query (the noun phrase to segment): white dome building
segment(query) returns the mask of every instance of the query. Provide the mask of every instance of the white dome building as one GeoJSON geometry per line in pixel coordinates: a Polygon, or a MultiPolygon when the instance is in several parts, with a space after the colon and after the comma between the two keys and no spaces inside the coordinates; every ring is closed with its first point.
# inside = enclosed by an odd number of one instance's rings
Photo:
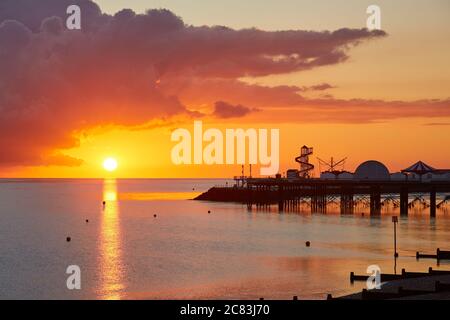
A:
{"type": "Polygon", "coordinates": [[[390,180],[390,175],[389,171],[385,165],[378,161],[373,160],[369,160],[364,162],[358,166],[353,176],[355,180],[383,181],[390,180]]]}

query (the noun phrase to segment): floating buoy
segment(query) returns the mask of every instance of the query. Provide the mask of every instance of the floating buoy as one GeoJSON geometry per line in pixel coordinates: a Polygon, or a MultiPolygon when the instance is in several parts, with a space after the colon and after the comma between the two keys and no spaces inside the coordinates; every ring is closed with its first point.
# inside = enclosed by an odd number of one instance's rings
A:
{"type": "Polygon", "coordinates": [[[69,242],[71,241],[71,237],[66,237],[66,241],[69,242]]]}
{"type": "Polygon", "coordinates": [[[208,214],[212,213],[210,212],[212,211],[208,210],[208,214]]]}
{"type": "Polygon", "coordinates": [[[305,245],[306,243],[306,247],[310,247],[310,241],[306,241],[305,245]]]}
{"type": "Polygon", "coordinates": [[[157,216],[156,214],[153,215],[155,219],[157,216]]]}
{"type": "Polygon", "coordinates": [[[102,202],[103,206],[106,204],[106,201],[104,201],[102,202]]]}
{"type": "Polygon", "coordinates": [[[87,219],[84,221],[87,223],[90,221],[87,219]]]}

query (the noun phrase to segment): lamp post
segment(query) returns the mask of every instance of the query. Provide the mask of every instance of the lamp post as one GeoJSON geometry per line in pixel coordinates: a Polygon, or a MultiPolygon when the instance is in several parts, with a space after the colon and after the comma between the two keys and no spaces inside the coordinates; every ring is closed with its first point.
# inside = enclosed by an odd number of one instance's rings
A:
{"type": "Polygon", "coordinates": [[[396,231],[396,226],[398,222],[398,216],[392,216],[392,221],[394,225],[394,257],[397,258],[398,256],[397,250],[396,231]]]}

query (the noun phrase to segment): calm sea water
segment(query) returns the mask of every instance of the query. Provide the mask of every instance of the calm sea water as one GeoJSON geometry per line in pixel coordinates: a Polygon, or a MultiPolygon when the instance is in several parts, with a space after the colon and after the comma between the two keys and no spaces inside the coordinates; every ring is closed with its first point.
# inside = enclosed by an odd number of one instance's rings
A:
{"type": "Polygon", "coordinates": [[[434,260],[415,260],[415,251],[435,252],[436,248],[450,249],[450,212],[439,210],[436,219],[430,219],[427,211],[414,211],[406,218],[400,218],[398,228],[398,249],[400,256],[395,265],[393,257],[393,227],[390,216],[397,213],[387,208],[380,217],[371,217],[362,210],[353,215],[325,214],[310,214],[306,208],[297,212],[277,213],[276,208],[255,209],[249,212],[245,205],[186,200],[216,184],[225,184],[223,180],[0,180],[0,299],[162,299],[172,298],[217,299],[292,299],[293,294],[301,298],[324,299],[327,293],[341,295],[360,290],[364,283],[349,284],[349,271],[364,274],[369,265],[376,264],[386,273],[400,272],[401,268],[413,271],[426,271],[428,267],[450,269],[450,265],[442,262],[439,267],[434,260]],[[78,265],[81,270],[81,290],[68,290],[66,284],[68,265],[78,265]],[[305,241],[311,241],[311,247],[305,247],[305,241]]]}

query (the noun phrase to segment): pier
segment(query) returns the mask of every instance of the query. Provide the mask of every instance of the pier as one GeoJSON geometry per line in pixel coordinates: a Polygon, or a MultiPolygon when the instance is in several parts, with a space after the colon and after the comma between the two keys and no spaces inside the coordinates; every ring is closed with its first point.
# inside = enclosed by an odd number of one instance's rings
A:
{"type": "Polygon", "coordinates": [[[381,213],[381,208],[385,202],[390,201],[400,208],[400,215],[407,215],[409,209],[415,200],[409,202],[410,195],[417,194],[428,196],[430,202],[425,205],[429,207],[430,216],[435,217],[437,205],[437,194],[445,194],[444,198],[439,204],[448,200],[450,192],[450,181],[391,181],[326,180],[310,178],[290,180],[285,178],[279,177],[275,178],[247,178],[244,185],[229,187],[214,187],[197,197],[196,200],[202,200],[232,202],[245,203],[250,208],[254,205],[263,205],[278,204],[278,210],[280,211],[306,203],[310,206],[312,212],[326,213],[328,203],[339,202],[341,213],[353,213],[357,202],[366,201],[370,209],[370,215],[377,215],[381,213]]]}
{"type": "Polygon", "coordinates": [[[318,158],[319,164],[327,166],[327,171],[322,171],[319,178],[313,178],[311,173],[315,166],[310,163],[310,157],[313,153],[313,148],[303,145],[300,150],[300,154],[294,161],[300,164],[299,169],[288,169],[285,176],[278,174],[272,178],[252,178],[250,164],[250,177],[245,177],[243,165],[241,176],[233,178],[236,182],[233,187],[214,187],[197,197],[196,200],[220,201],[246,203],[250,210],[253,205],[262,206],[277,204],[279,212],[295,210],[304,204],[309,205],[311,212],[326,213],[329,204],[339,204],[341,214],[352,214],[360,203],[370,208],[370,215],[379,215],[383,206],[391,204],[396,208],[400,208],[400,215],[404,216],[408,215],[408,210],[418,205],[429,209],[430,216],[435,218],[437,209],[442,208],[450,199],[450,169],[436,169],[421,161],[415,163],[399,172],[391,173],[383,163],[375,160],[368,160],[360,164],[353,173],[337,168],[344,165],[346,158],[336,162],[333,158],[328,162],[318,158]]]}

